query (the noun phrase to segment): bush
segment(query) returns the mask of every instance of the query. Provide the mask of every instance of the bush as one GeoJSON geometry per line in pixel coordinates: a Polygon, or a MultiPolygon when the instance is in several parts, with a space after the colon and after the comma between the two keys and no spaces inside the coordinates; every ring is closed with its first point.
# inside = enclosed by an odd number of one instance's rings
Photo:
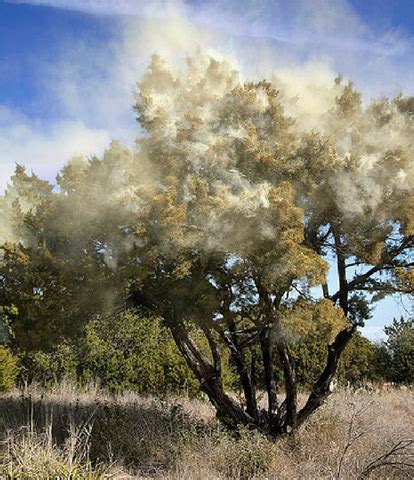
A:
{"type": "MultiPolygon", "coordinates": [[[[79,339],[76,345],[67,343],[60,344],[50,351],[22,352],[19,357],[20,366],[19,383],[24,384],[36,383],[45,388],[50,388],[62,382],[67,382],[83,386],[92,382],[113,393],[119,393],[128,390],[143,394],[159,394],[185,392],[193,396],[199,392],[198,384],[179,352],[169,331],[163,324],[161,320],[142,311],[131,309],[116,315],[100,317],[90,321],[86,327],[84,337],[79,339]]],[[[232,381],[229,368],[229,373],[225,377],[232,381]]]]}
{"type": "Polygon", "coordinates": [[[342,356],[340,361],[337,375],[339,380],[343,384],[349,384],[357,386],[362,385],[366,380],[373,381],[380,380],[379,376],[380,374],[377,367],[377,356],[379,353],[374,343],[367,339],[357,332],[347,346],[342,356]]]}
{"type": "Polygon", "coordinates": [[[78,364],[77,353],[75,347],[67,343],[58,344],[51,352],[45,352],[39,351],[27,353],[23,353],[19,358],[20,364],[19,383],[24,384],[36,383],[46,388],[51,387],[62,382],[67,381],[73,383],[77,383],[77,372],[78,364]]]}
{"type": "Polygon", "coordinates": [[[15,358],[12,354],[8,349],[4,347],[0,347],[0,392],[3,393],[8,391],[14,387],[17,374],[18,371],[17,366],[17,362],[15,358]]]}
{"type": "Polygon", "coordinates": [[[181,391],[186,389],[192,392],[198,389],[195,380],[178,351],[168,329],[164,327],[160,319],[135,310],[129,310],[118,315],[95,319],[88,324],[79,367],[83,381],[90,380],[97,381],[104,387],[113,392],[132,390],[138,393],[161,393],[181,391]]]}

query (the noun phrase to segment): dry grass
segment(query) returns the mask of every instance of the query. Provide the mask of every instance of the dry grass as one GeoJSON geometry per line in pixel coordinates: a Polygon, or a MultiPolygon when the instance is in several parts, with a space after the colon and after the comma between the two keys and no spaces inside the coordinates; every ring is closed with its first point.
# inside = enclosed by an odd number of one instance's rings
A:
{"type": "Polygon", "coordinates": [[[296,436],[273,442],[256,433],[241,431],[237,440],[217,425],[211,405],[201,400],[145,398],[132,394],[115,397],[106,396],[91,388],[88,392],[79,392],[67,386],[61,388],[46,395],[34,388],[23,393],[16,392],[0,398],[0,432],[4,432],[1,450],[0,478],[64,479],[133,478],[196,479],[309,479],[414,478],[414,445],[408,441],[414,437],[414,392],[410,390],[396,390],[380,393],[360,393],[339,392],[334,394],[326,404],[296,436]]]}

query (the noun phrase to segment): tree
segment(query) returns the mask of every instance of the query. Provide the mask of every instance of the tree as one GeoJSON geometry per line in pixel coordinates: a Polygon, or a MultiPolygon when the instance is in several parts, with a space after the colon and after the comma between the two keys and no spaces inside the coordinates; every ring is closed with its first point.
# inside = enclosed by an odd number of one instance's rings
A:
{"type": "Polygon", "coordinates": [[[413,235],[413,146],[410,140],[413,130],[413,116],[400,107],[399,101],[382,99],[364,108],[359,94],[350,83],[344,86],[337,82],[330,93],[334,103],[320,119],[320,132],[307,132],[284,113],[283,96],[273,84],[264,81],[241,83],[237,75],[226,63],[209,58],[189,59],[186,75],[176,76],[156,56],[140,85],[136,107],[140,124],[146,133],[140,143],[142,151],[157,171],[158,183],[135,197],[142,204],[138,214],[145,236],[145,251],[142,262],[149,270],[135,285],[135,300],[152,306],[165,318],[182,353],[220,414],[231,422],[253,425],[275,436],[296,429],[320,406],[328,395],[340,356],[357,329],[369,316],[369,305],[388,294],[407,288],[407,274],[412,271],[413,235]],[[296,312],[303,301],[316,310],[318,303],[311,300],[310,288],[321,284],[328,311],[319,308],[320,322],[332,309],[342,325],[327,348],[325,366],[313,385],[307,403],[299,410],[297,403],[297,373],[283,320],[289,312],[296,312]],[[224,343],[232,353],[243,387],[244,403],[238,404],[223,390],[218,342],[224,343]],[[263,365],[268,404],[266,412],[257,406],[255,364],[259,360],[263,365]],[[188,322],[196,323],[209,341],[211,352],[210,359],[202,354],[188,332],[188,322]],[[327,258],[335,261],[339,288],[331,293],[326,282],[327,258]],[[285,398],[279,401],[274,371],[276,360],[283,370],[285,398]],[[195,301],[187,301],[189,290],[195,301]],[[260,348],[260,356],[255,352],[253,346],[260,348]]]}
{"type": "Polygon", "coordinates": [[[114,307],[123,297],[123,285],[115,266],[117,260],[111,253],[111,242],[116,242],[123,219],[122,211],[111,195],[123,168],[134,161],[134,156],[114,142],[108,150],[104,162],[94,158],[88,162],[79,158],[72,159],[64,168],[58,177],[58,192],[52,192],[53,186],[33,175],[28,175],[23,167],[18,166],[10,184],[0,202],[1,233],[0,242],[0,305],[8,322],[12,326],[14,347],[27,351],[50,350],[58,343],[65,339],[77,339],[91,316],[114,307]]]}
{"type": "Polygon", "coordinates": [[[383,359],[381,347],[373,343],[358,332],[357,331],[353,338],[348,344],[343,353],[339,364],[337,376],[341,382],[352,386],[359,387],[368,381],[370,382],[374,381],[386,380],[386,372],[383,366],[383,359]]]}
{"type": "MultiPolygon", "coordinates": [[[[142,132],[133,153],[113,143],[102,160],[70,163],[58,178],[61,191],[55,192],[47,209],[41,208],[22,218],[22,227],[34,216],[39,223],[34,241],[28,236],[11,244],[17,255],[40,245],[50,253],[51,259],[63,261],[65,274],[57,276],[54,283],[63,297],[51,292],[50,300],[55,307],[65,300],[79,313],[71,317],[75,323],[104,306],[107,292],[111,292],[111,305],[146,307],[170,329],[176,345],[223,421],[233,426],[243,424],[275,436],[296,430],[326,399],[342,353],[357,330],[370,315],[370,305],[391,293],[413,291],[412,266],[414,219],[413,117],[405,97],[378,100],[365,107],[351,83],[343,85],[339,80],[323,94],[330,104],[310,131],[299,102],[287,97],[275,81],[242,82],[229,63],[200,54],[188,59],[185,73],[175,73],[155,55],[140,85],[135,107],[142,132]],[[305,406],[298,408],[297,394],[299,379],[293,346],[309,333],[326,341],[324,365],[313,380],[305,406]],[[223,349],[227,350],[235,366],[243,393],[240,403],[227,393],[223,379],[223,349]],[[338,288],[327,282],[328,263],[335,264],[338,288]],[[267,398],[266,409],[258,405],[258,388],[264,385],[267,398]]],[[[25,282],[8,269],[9,260],[6,246],[2,274],[4,305],[20,301],[11,294],[25,282]]],[[[38,305],[46,309],[45,293],[38,305]]],[[[30,288],[36,288],[38,269],[30,288]]]]}
{"type": "Polygon", "coordinates": [[[414,323],[413,319],[404,319],[402,316],[399,320],[394,318],[392,324],[384,328],[387,338],[385,344],[391,359],[391,363],[390,367],[392,380],[398,383],[403,383],[412,384],[414,381],[414,323]]]}

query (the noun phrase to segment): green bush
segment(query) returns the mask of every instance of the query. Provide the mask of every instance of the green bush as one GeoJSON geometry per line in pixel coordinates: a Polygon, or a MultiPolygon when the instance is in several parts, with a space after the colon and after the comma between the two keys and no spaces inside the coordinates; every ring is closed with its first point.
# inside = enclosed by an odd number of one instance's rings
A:
{"type": "MultiPolygon", "coordinates": [[[[345,349],[340,360],[337,373],[337,379],[342,384],[350,384],[356,386],[362,385],[365,381],[377,381],[385,378],[386,372],[384,368],[379,366],[384,362],[381,356],[384,353],[380,351],[379,347],[359,333],[356,333],[345,349]]],[[[325,338],[316,338],[309,335],[299,343],[291,347],[291,352],[295,360],[296,366],[296,372],[299,384],[304,387],[311,387],[321,373],[324,367],[328,353],[328,347],[329,339],[325,338]]],[[[280,366],[276,365],[276,371],[280,370],[280,366]]]]}
{"type": "Polygon", "coordinates": [[[78,353],[75,347],[67,343],[58,344],[51,352],[44,352],[40,351],[25,353],[21,354],[19,358],[20,366],[19,383],[24,384],[36,383],[46,388],[51,387],[61,382],[66,381],[73,383],[77,383],[78,353]]]}
{"type": "MultiPolygon", "coordinates": [[[[20,367],[19,384],[36,383],[48,389],[65,380],[80,385],[96,383],[113,393],[129,390],[144,394],[161,394],[184,391],[192,396],[199,392],[198,384],[177,348],[169,330],[165,327],[160,319],[140,311],[131,309],[122,313],[93,319],[86,326],[85,335],[78,340],[77,344],[62,343],[50,351],[23,352],[19,357],[20,367]]],[[[232,381],[230,368],[225,377],[232,381]]],[[[196,339],[203,349],[202,342],[194,331],[196,339]]]]}
{"type": "Polygon", "coordinates": [[[160,319],[135,310],[130,310],[118,315],[93,320],[88,325],[79,367],[83,381],[91,380],[100,382],[101,386],[115,392],[130,390],[143,394],[174,392],[186,390],[191,394],[198,390],[198,386],[191,372],[180,355],[168,329],[162,323],[160,319]]]}
{"type": "Polygon", "coordinates": [[[364,337],[360,333],[356,333],[345,349],[341,357],[337,375],[340,382],[344,384],[348,383],[352,385],[358,386],[367,381],[379,380],[378,375],[379,373],[376,367],[377,357],[378,352],[374,343],[364,337]]]}
{"type": "Polygon", "coordinates": [[[4,393],[8,391],[14,387],[18,369],[17,368],[17,362],[15,358],[12,354],[8,349],[4,347],[0,347],[0,392],[4,393]]]}

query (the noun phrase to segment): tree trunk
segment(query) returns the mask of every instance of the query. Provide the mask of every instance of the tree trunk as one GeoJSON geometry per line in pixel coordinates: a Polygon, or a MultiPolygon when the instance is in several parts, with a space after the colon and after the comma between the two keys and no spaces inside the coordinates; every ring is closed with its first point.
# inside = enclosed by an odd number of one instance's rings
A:
{"type": "Polygon", "coordinates": [[[270,332],[268,328],[261,333],[260,343],[262,354],[265,382],[268,400],[268,411],[270,416],[274,415],[278,407],[277,388],[274,371],[274,356],[273,345],[270,338],[270,332]]]}
{"type": "Polygon", "coordinates": [[[179,320],[175,319],[174,321],[168,323],[176,344],[187,363],[200,383],[202,391],[206,393],[212,403],[215,407],[219,418],[225,423],[231,426],[244,425],[252,425],[255,423],[253,418],[229,396],[225,392],[222,385],[222,379],[217,370],[202,353],[190,338],[184,324],[179,320]]]}
{"type": "Polygon", "coordinates": [[[336,372],[340,356],[344,349],[351,339],[356,330],[356,325],[353,325],[351,328],[340,331],[334,341],[328,348],[328,354],[326,366],[315,384],[305,405],[298,413],[297,426],[299,426],[304,423],[307,418],[318,408],[322,405],[331,392],[331,382],[336,372]]]}

